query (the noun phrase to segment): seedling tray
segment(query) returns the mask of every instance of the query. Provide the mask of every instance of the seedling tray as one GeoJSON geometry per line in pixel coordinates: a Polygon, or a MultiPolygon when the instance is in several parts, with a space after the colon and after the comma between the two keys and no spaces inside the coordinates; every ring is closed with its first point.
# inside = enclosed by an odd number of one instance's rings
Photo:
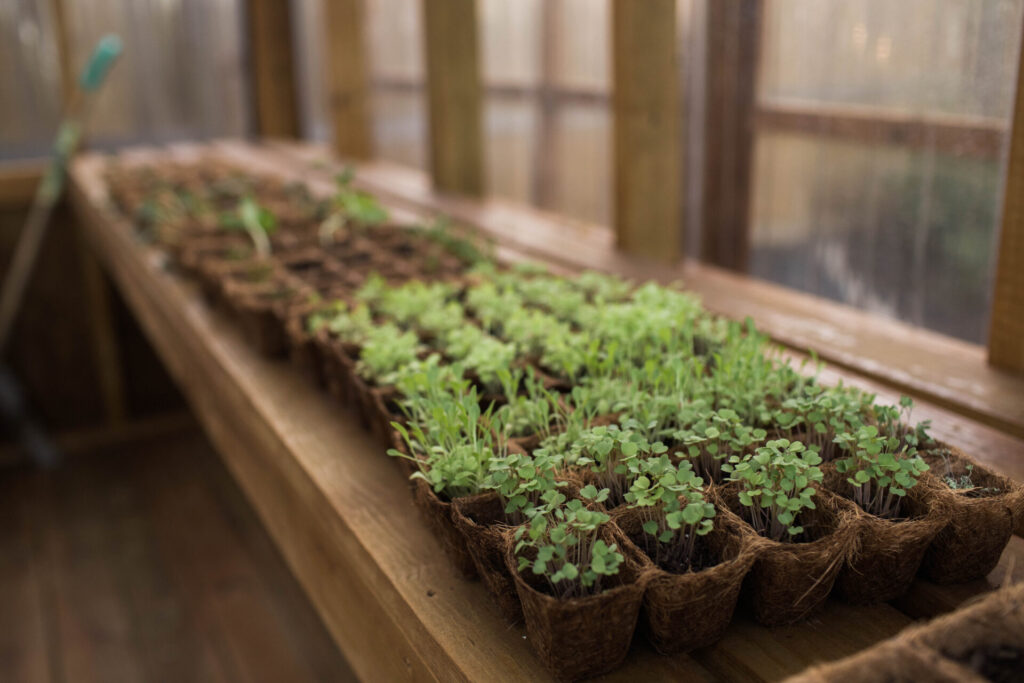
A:
{"type": "MultiPolygon", "coordinates": [[[[356,404],[364,405],[364,414],[368,414],[372,410],[366,407],[367,401],[363,400],[356,400],[356,404]]],[[[380,404],[379,402],[376,403],[378,411],[380,408],[380,404]]],[[[384,391],[384,387],[375,387],[383,391],[384,391]]],[[[368,415],[367,422],[372,422],[368,415]]],[[[357,388],[354,392],[358,396],[358,392],[357,388]]],[[[381,415],[385,411],[380,411],[381,415]]],[[[373,387],[367,387],[368,390],[373,387]]],[[[392,417],[389,413],[389,417],[392,417]]]]}

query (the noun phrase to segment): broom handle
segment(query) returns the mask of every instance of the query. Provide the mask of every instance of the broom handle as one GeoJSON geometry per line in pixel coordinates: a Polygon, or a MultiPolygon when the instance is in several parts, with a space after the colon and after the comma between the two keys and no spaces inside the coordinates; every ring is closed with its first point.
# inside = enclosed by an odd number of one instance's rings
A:
{"type": "Polygon", "coordinates": [[[64,120],[59,128],[54,147],[54,155],[37,189],[32,206],[13,256],[0,293],[0,358],[4,354],[17,315],[23,302],[25,289],[34,267],[52,212],[63,190],[68,161],[80,143],[85,95],[97,91],[121,51],[121,42],[116,36],[108,35],[101,39],[85,67],[79,80],[79,87],[72,96],[64,120]]]}

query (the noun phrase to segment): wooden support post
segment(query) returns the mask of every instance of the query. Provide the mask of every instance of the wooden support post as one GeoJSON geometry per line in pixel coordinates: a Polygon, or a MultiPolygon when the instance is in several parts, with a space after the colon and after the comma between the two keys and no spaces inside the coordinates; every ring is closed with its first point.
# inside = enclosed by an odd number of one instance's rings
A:
{"type": "Polygon", "coordinates": [[[679,104],[675,0],[614,0],[612,30],[613,70],[615,226],[618,246],[628,252],[661,261],[674,262],[682,256],[682,161],[680,154],[681,109],[679,104]]]}
{"type": "Polygon", "coordinates": [[[430,164],[434,186],[437,191],[479,196],[484,192],[484,176],[482,122],[482,88],[478,53],[476,0],[423,0],[426,66],[430,130],[430,164]]]}
{"type": "MultiPolygon", "coordinates": [[[[122,368],[120,343],[115,326],[112,307],[112,291],[96,257],[82,240],[78,227],[69,220],[58,226],[54,226],[64,240],[73,241],[79,254],[84,288],[89,314],[89,322],[93,354],[107,425],[116,428],[121,427],[127,419],[126,383],[122,368]]],[[[62,0],[51,0],[50,5],[53,19],[63,103],[67,106],[77,86],[74,68],[72,64],[67,17],[62,0]]],[[[59,212],[58,216],[68,216],[66,212],[59,212]]]]}
{"type": "Polygon", "coordinates": [[[329,106],[333,132],[333,147],[341,157],[358,160],[369,159],[372,155],[372,139],[369,115],[367,61],[364,40],[365,22],[362,0],[329,0],[324,6],[327,35],[325,43],[327,50],[327,70],[329,106]]]}
{"type": "Polygon", "coordinates": [[[552,208],[556,197],[556,179],[559,160],[556,135],[558,110],[556,96],[555,60],[561,21],[565,10],[562,0],[545,0],[541,5],[540,30],[540,70],[537,88],[537,128],[535,137],[533,167],[534,171],[531,192],[532,203],[541,208],[552,208]]]}
{"type": "Polygon", "coordinates": [[[763,8],[762,0],[717,0],[707,3],[707,53],[703,197],[702,260],[738,271],[746,271],[749,259],[750,210],[753,186],[754,130],[757,72],[760,49],[763,8]]]}
{"type": "Polygon", "coordinates": [[[255,109],[256,132],[259,136],[293,138],[300,134],[296,83],[294,69],[292,24],[289,0],[248,0],[247,8],[250,81],[255,109]]]}
{"type": "Polygon", "coordinates": [[[1004,201],[988,345],[988,359],[993,366],[1024,373],[1024,51],[1021,51],[1008,160],[1007,176],[1004,191],[1004,201]]]}

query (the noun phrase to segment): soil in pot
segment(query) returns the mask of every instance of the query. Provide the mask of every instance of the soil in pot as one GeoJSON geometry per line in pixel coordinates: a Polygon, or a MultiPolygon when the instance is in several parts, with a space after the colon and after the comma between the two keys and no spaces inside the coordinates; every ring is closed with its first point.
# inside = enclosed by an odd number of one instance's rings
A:
{"type": "Polygon", "coordinates": [[[614,527],[609,525],[602,531],[605,542],[617,544],[625,559],[616,575],[606,578],[604,590],[598,594],[579,598],[559,599],[548,593],[547,580],[527,570],[523,573],[517,572],[518,562],[514,552],[514,543],[508,543],[506,555],[507,568],[513,576],[522,606],[529,641],[545,666],[560,680],[576,680],[598,675],[617,667],[627,655],[638,618],[644,591],[643,573],[637,558],[631,556],[627,550],[630,545],[614,527]]]}
{"type": "Polygon", "coordinates": [[[613,520],[647,560],[645,569],[647,585],[643,603],[643,612],[649,638],[656,649],[663,654],[679,653],[710,645],[720,639],[732,617],[744,579],[756,558],[756,546],[731,516],[716,514],[714,530],[698,538],[693,563],[689,566],[660,566],[651,559],[656,554],[650,546],[658,541],[642,530],[643,518],[641,511],[634,508],[627,508],[614,513],[613,520]]]}
{"type": "Polygon", "coordinates": [[[747,523],[745,508],[739,503],[736,485],[730,484],[714,489],[719,499],[718,507],[742,519],[755,541],[759,555],[744,583],[744,591],[759,623],[768,626],[791,624],[806,618],[824,602],[856,541],[858,531],[857,514],[852,505],[827,491],[819,489],[815,496],[816,509],[801,511],[799,522],[805,531],[790,541],[781,542],[759,537],[747,523]]]}
{"type": "Polygon", "coordinates": [[[477,577],[476,566],[467,546],[465,538],[456,527],[452,517],[452,502],[441,499],[427,482],[420,478],[412,479],[414,499],[417,507],[425,519],[451,561],[465,578],[472,579],[477,577]]]}
{"type": "MultiPolygon", "coordinates": [[[[948,520],[948,512],[940,497],[928,483],[929,476],[925,474],[917,485],[909,489],[900,504],[900,517],[896,519],[885,519],[866,512],[859,508],[859,542],[848,558],[836,581],[836,591],[842,599],[853,604],[873,604],[892,600],[904,594],[912,583],[929,545],[948,520]]],[[[852,500],[853,488],[846,476],[827,466],[825,476],[825,488],[847,500],[852,500]]]]}
{"type": "Polygon", "coordinates": [[[949,521],[936,536],[925,554],[920,572],[934,582],[944,584],[965,582],[984,577],[994,569],[1013,532],[1018,517],[1024,504],[1022,489],[1011,481],[976,464],[956,448],[944,446],[923,454],[937,480],[935,489],[949,508],[949,521]],[[962,486],[968,476],[973,487],[951,488],[946,481],[947,476],[962,486]]]}

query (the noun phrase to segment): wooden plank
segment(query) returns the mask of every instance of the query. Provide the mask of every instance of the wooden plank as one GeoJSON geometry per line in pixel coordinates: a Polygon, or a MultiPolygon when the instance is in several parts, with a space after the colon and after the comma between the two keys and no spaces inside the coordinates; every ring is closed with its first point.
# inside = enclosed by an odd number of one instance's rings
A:
{"type": "Polygon", "coordinates": [[[749,259],[749,231],[753,184],[754,111],[757,87],[757,69],[760,53],[763,0],[720,0],[707,5],[707,34],[704,169],[703,187],[701,257],[706,262],[737,271],[746,271],[749,259]]]}
{"type": "Polygon", "coordinates": [[[1020,58],[1006,181],[1004,191],[1004,201],[989,334],[988,359],[993,365],[1024,374],[1024,50],[1020,58]]]}
{"type": "Polygon", "coordinates": [[[476,0],[424,0],[423,5],[430,145],[430,167],[434,187],[441,192],[480,196],[484,193],[484,165],[482,123],[482,93],[477,34],[478,30],[476,0]]]}
{"type": "Polygon", "coordinates": [[[55,674],[50,649],[47,645],[47,593],[44,586],[46,578],[37,563],[31,542],[32,512],[25,503],[24,484],[10,476],[0,478],[0,551],[0,598],[4,616],[0,621],[0,668],[5,678],[26,683],[42,683],[54,680],[55,674]]]}
{"type": "MultiPolygon", "coordinates": [[[[787,288],[690,261],[678,267],[665,267],[633,259],[615,249],[614,236],[604,227],[495,198],[479,201],[448,198],[433,193],[424,173],[388,162],[377,161],[356,167],[358,185],[395,203],[422,212],[447,214],[528,256],[572,269],[589,268],[608,271],[639,280],[684,281],[687,288],[701,295],[708,310],[735,319],[753,318],[759,328],[783,344],[799,351],[814,350],[823,360],[901,392],[1002,431],[1018,439],[1024,438],[1024,378],[994,368],[986,362],[984,348],[787,288]]],[[[314,145],[282,144],[273,146],[305,172],[328,163],[324,150],[314,145]]]]}
{"type": "Polygon", "coordinates": [[[4,619],[0,619],[0,665],[5,681],[207,681],[212,683],[293,681],[351,681],[356,680],[257,520],[208,443],[194,430],[171,439],[154,439],[143,445],[122,447],[45,472],[21,469],[0,476],[0,594],[4,599],[4,619]]]}
{"type": "Polygon", "coordinates": [[[41,160],[30,160],[28,161],[6,162],[0,164],[0,209],[8,209],[25,207],[32,203],[36,190],[46,168],[46,162],[41,160]]]}
{"type": "Polygon", "coordinates": [[[680,141],[681,111],[679,103],[675,0],[614,0],[613,5],[612,36],[613,90],[614,224],[618,246],[626,252],[661,262],[674,263],[682,256],[682,162],[680,141]]]}
{"type": "Polygon", "coordinates": [[[265,137],[297,138],[300,133],[296,80],[294,66],[292,20],[289,0],[247,0],[246,7],[248,37],[250,81],[254,104],[255,128],[258,135],[265,137]]]}
{"type": "MultiPolygon", "coordinates": [[[[561,84],[552,82],[547,85],[540,85],[558,105],[570,104],[591,105],[608,105],[611,98],[607,88],[586,84],[561,84]]],[[[485,96],[519,101],[536,100],[540,93],[538,87],[509,80],[490,79],[482,85],[485,96]]],[[[393,75],[386,75],[373,78],[372,88],[397,93],[419,93],[422,88],[422,82],[416,78],[393,75]]],[[[561,0],[551,0],[543,5],[542,12],[556,14],[561,0]]],[[[546,50],[543,46],[548,39],[555,40],[555,35],[545,37],[546,29],[541,39],[542,47],[541,62],[545,59],[544,54],[546,50]]]]}
{"type": "Polygon", "coordinates": [[[372,155],[372,136],[369,117],[368,70],[366,51],[364,41],[366,27],[362,0],[333,0],[324,4],[326,35],[328,92],[330,117],[333,131],[333,148],[338,155],[354,159],[369,159],[372,155]]]}
{"type": "Polygon", "coordinates": [[[756,111],[756,125],[759,130],[781,131],[813,135],[874,145],[886,145],[916,148],[925,148],[962,157],[996,158],[1001,153],[1007,130],[1002,119],[990,117],[924,114],[845,104],[841,105],[784,101],[773,101],[759,104],[756,111]]]}
{"type": "MultiPolygon", "coordinates": [[[[104,215],[97,158],[76,163],[75,199],[94,240],[132,306],[196,406],[197,411],[333,633],[361,677],[465,679],[547,679],[521,638],[522,631],[502,623],[478,586],[458,579],[415,513],[400,476],[347,413],[331,405],[289,367],[259,359],[230,324],[205,308],[197,294],[163,269],[161,259],[132,240],[129,226],[104,215]],[[359,616],[371,612],[381,616],[371,629],[359,616]]],[[[608,680],[704,680],[712,674],[726,680],[766,680],[801,670],[810,663],[856,651],[904,627],[911,619],[888,606],[856,607],[832,603],[810,623],[782,629],[763,629],[740,614],[721,643],[692,657],[657,657],[639,640],[626,664],[608,680]]],[[[215,155],[260,173],[309,178],[316,193],[332,192],[328,171],[313,172],[281,155],[232,142],[216,146],[215,155]]]]}

